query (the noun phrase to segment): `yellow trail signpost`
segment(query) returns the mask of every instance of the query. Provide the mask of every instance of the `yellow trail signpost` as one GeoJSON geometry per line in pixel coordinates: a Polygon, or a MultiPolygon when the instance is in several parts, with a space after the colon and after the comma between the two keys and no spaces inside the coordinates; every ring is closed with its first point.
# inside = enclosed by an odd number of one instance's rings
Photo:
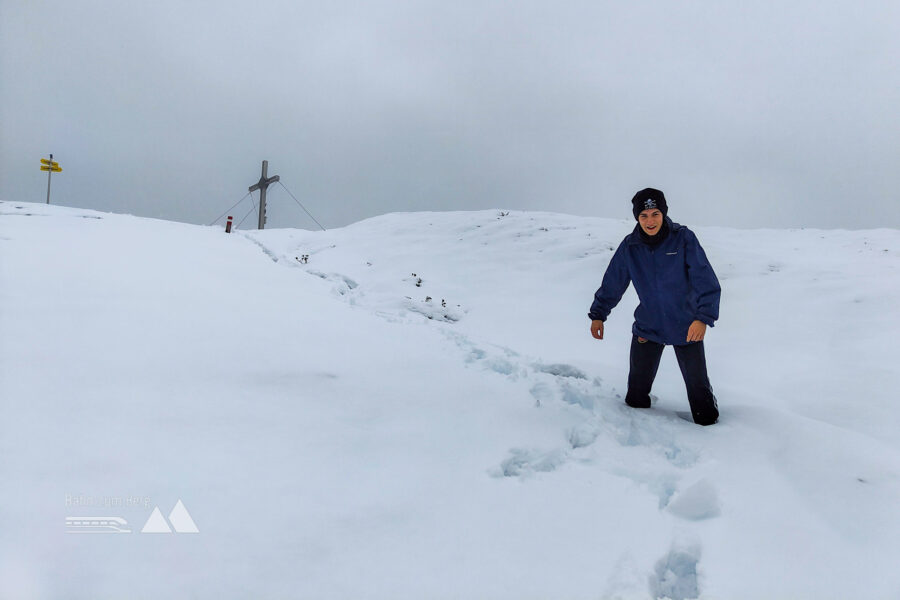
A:
{"type": "Polygon", "coordinates": [[[54,155],[50,154],[48,159],[40,159],[41,165],[40,170],[48,172],[47,204],[49,204],[50,198],[50,189],[52,172],[61,172],[62,170],[58,162],[52,160],[54,155]]]}

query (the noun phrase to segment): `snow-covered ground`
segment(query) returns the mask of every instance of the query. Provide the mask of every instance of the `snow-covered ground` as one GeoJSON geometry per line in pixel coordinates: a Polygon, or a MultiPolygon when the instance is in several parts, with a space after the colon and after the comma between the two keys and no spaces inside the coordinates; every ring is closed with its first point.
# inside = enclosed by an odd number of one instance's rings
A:
{"type": "Polygon", "coordinates": [[[623,405],[634,291],[612,312],[603,342],[590,337],[586,313],[612,252],[634,222],[514,211],[390,214],[329,232],[276,230],[223,233],[222,229],[27,203],[0,202],[0,598],[722,598],[900,598],[900,418],[895,340],[900,339],[900,231],[695,229],[723,285],[721,320],[706,336],[709,370],[722,415],[719,425],[702,429],[677,417],[688,405],[673,353],[667,349],[657,381],[655,408],[638,412],[623,405]],[[74,535],[66,517],[120,517],[132,533],[74,535]],[[167,521],[177,530],[186,509],[200,533],[140,533],[156,507],[166,517],[181,499],[183,507],[167,521]]]}

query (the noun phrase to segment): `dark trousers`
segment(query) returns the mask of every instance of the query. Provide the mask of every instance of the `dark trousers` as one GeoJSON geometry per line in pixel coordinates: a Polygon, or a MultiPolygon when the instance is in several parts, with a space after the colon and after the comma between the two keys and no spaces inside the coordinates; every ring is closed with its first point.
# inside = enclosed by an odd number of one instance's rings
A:
{"type": "MultiPolygon", "coordinates": [[[[707,373],[703,341],[680,346],[673,346],[685,384],[694,422],[701,425],[711,425],[717,421],[719,414],[716,401],[707,373]]],[[[665,345],[648,340],[641,342],[637,336],[633,336],[630,354],[630,370],[628,380],[628,389],[625,401],[630,406],[637,408],[650,408],[650,393],[665,345]]]]}

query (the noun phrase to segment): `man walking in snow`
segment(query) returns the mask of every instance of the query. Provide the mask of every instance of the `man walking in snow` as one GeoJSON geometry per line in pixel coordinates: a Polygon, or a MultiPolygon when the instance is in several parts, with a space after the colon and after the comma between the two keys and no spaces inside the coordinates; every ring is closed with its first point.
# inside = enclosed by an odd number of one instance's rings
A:
{"type": "Polygon", "coordinates": [[[641,304],[635,310],[626,403],[634,408],[648,408],[651,404],[650,393],[664,347],[672,344],[684,379],[694,422],[701,425],[713,425],[719,417],[716,400],[708,378],[703,343],[707,327],[712,327],[718,317],[721,289],[715,273],[694,233],[687,228],[670,220],[667,215],[667,205],[664,193],[651,187],[638,192],[632,199],[633,213],[638,223],[633,232],[624,238],[609,264],[588,315],[591,320],[591,332],[594,338],[603,340],[604,323],[610,312],[620,301],[630,282],[634,283],[641,304]]]}

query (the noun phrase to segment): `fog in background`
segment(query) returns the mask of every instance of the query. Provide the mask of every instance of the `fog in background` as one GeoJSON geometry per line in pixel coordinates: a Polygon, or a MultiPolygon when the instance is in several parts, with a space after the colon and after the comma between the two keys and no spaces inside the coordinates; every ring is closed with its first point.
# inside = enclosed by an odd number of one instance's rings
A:
{"type": "MultiPolygon", "coordinates": [[[[374,2],[260,0],[256,2],[145,2],[0,0],[0,200],[45,202],[47,178],[38,161],[52,152],[65,171],[53,177],[51,203],[207,224],[240,199],[259,177],[261,160],[327,228],[392,211],[523,209],[631,219],[629,199],[637,189],[653,185],[667,193],[672,219],[692,226],[849,228],[900,227],[900,82],[897,2],[540,2],[536,1],[374,2]]],[[[270,187],[268,227],[315,227],[282,188],[270,187]]],[[[247,199],[232,212],[240,220],[252,207],[247,199]]]]}

